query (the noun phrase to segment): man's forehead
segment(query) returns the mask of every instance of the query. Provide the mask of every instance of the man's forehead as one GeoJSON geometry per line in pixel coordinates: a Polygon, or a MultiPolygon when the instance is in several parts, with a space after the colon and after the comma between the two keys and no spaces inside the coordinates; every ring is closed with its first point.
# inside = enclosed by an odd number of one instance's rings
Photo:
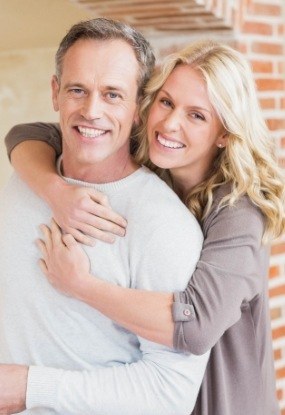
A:
{"type": "Polygon", "coordinates": [[[63,60],[62,75],[71,76],[74,74],[82,75],[87,74],[95,80],[101,80],[106,85],[122,88],[127,88],[130,82],[134,81],[137,83],[139,76],[139,64],[132,48],[126,41],[120,39],[110,40],[80,39],[71,46],[63,60]]]}
{"type": "Polygon", "coordinates": [[[89,61],[99,65],[102,60],[106,61],[104,67],[109,66],[109,70],[115,62],[116,64],[115,70],[121,66],[127,69],[129,68],[124,65],[127,63],[131,64],[132,69],[138,69],[139,65],[136,55],[131,45],[124,40],[120,39],[107,40],[87,39],[79,39],[67,50],[63,60],[76,59],[82,59],[84,55],[88,55],[89,61]]]}

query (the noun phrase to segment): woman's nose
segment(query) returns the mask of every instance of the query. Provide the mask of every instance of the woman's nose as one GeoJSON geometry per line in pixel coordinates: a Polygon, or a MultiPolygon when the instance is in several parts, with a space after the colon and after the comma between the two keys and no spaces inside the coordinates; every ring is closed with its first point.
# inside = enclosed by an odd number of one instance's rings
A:
{"type": "Polygon", "coordinates": [[[168,113],[164,120],[164,126],[167,131],[176,131],[180,129],[181,121],[181,116],[178,110],[172,110],[172,111],[168,113]]]}

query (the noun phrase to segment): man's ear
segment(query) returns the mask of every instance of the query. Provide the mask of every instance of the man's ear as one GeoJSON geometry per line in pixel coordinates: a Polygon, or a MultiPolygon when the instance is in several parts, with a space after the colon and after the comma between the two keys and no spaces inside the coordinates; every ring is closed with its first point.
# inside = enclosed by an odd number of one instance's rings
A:
{"type": "Polygon", "coordinates": [[[140,118],[138,112],[135,114],[134,121],[134,125],[137,126],[140,124],[140,118]]]}
{"type": "Polygon", "coordinates": [[[141,98],[139,101],[138,99],[137,107],[135,112],[133,124],[136,126],[138,126],[139,125],[141,120],[140,118],[139,111],[141,103],[141,98]]]}
{"type": "Polygon", "coordinates": [[[58,99],[59,89],[60,88],[58,79],[56,75],[53,75],[51,82],[52,93],[52,97],[53,107],[55,111],[59,111],[58,99]]]}

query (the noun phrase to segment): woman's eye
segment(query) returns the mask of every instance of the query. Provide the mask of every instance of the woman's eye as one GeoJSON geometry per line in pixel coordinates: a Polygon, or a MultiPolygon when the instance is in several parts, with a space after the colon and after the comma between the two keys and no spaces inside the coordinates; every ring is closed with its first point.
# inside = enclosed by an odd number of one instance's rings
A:
{"type": "Polygon", "coordinates": [[[164,106],[168,107],[172,107],[172,104],[169,100],[165,99],[160,99],[160,101],[164,106]]]}
{"type": "Polygon", "coordinates": [[[190,116],[195,119],[202,120],[203,120],[204,122],[205,118],[202,114],[198,113],[191,113],[190,116]]]}

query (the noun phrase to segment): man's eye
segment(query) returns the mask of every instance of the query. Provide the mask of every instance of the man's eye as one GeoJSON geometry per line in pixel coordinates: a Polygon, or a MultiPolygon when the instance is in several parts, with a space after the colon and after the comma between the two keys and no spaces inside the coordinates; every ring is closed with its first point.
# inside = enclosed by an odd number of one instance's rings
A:
{"type": "Polygon", "coordinates": [[[81,96],[85,93],[84,92],[82,89],[78,88],[73,88],[69,90],[70,93],[77,96],[81,96]]]}
{"type": "Polygon", "coordinates": [[[108,92],[107,95],[107,97],[111,99],[112,100],[114,100],[120,98],[120,95],[118,93],[114,92],[108,92]]]}

